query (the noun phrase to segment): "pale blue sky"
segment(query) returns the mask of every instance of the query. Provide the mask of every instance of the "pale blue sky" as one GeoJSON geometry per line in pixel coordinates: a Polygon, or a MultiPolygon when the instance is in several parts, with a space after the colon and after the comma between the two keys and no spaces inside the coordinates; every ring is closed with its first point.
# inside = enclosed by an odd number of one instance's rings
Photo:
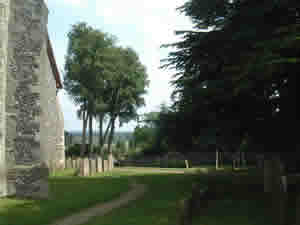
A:
{"type": "MultiPolygon", "coordinates": [[[[150,85],[148,89],[148,93],[145,97],[147,106],[139,110],[140,113],[149,112],[157,109],[160,104],[164,102],[169,103],[172,90],[169,83],[173,72],[159,69],[160,64],[160,60],[167,56],[168,50],[159,48],[161,44],[172,43],[179,39],[174,34],[174,30],[184,30],[192,28],[189,19],[175,11],[175,8],[183,4],[186,0],[130,0],[126,1],[118,0],[45,0],[49,9],[48,29],[59,69],[62,71],[64,67],[64,59],[68,42],[67,35],[71,28],[71,25],[80,22],[85,22],[94,27],[114,35],[119,39],[119,44],[125,46],[129,46],[136,50],[140,57],[141,62],[146,66],[150,81],[150,85]]],[[[64,114],[66,130],[82,130],[82,122],[76,118],[76,108],[64,91],[61,91],[59,95],[60,100],[64,114]]],[[[134,122],[117,129],[120,131],[132,131],[136,124],[134,122]]]]}

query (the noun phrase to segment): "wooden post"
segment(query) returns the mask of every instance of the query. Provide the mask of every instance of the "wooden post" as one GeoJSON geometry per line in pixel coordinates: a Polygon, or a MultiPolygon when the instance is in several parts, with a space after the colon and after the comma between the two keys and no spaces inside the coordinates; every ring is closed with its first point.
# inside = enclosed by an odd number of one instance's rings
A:
{"type": "Polygon", "coordinates": [[[219,169],[219,151],[217,147],[216,150],[216,169],[219,169]]]}
{"type": "Polygon", "coordinates": [[[187,169],[189,168],[189,164],[188,160],[185,160],[185,165],[187,169]]]}

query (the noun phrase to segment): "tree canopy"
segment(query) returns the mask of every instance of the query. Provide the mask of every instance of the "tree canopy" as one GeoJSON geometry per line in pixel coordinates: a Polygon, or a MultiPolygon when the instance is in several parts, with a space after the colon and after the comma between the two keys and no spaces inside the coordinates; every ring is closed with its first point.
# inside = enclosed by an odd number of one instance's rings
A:
{"type": "Polygon", "coordinates": [[[116,37],[103,32],[100,30],[92,28],[85,23],[79,23],[74,25],[68,35],[69,39],[68,51],[66,57],[64,85],[66,90],[76,104],[80,106],[78,114],[83,120],[83,144],[85,143],[85,139],[87,124],[89,120],[90,140],[90,144],[92,144],[93,129],[92,124],[93,119],[96,118],[99,122],[99,143],[101,148],[107,141],[110,149],[115,129],[115,124],[118,119],[120,126],[137,117],[137,109],[145,104],[143,96],[149,83],[145,66],[141,63],[137,54],[132,48],[118,46],[116,37]],[[104,124],[108,125],[104,131],[104,124]]]}
{"type": "Polygon", "coordinates": [[[211,143],[220,144],[230,149],[238,147],[246,137],[256,146],[256,150],[266,152],[283,152],[287,145],[295,143],[295,139],[290,128],[295,122],[295,112],[296,76],[299,71],[299,22],[299,1],[267,0],[262,1],[242,0],[206,1],[190,0],[178,9],[187,16],[191,18],[194,24],[194,30],[177,32],[179,35],[183,35],[183,41],[165,46],[171,46],[176,48],[163,63],[163,68],[175,68],[177,72],[174,76],[173,85],[176,89],[173,93],[174,109],[180,118],[176,124],[187,143],[200,138],[202,143],[211,143]]]}

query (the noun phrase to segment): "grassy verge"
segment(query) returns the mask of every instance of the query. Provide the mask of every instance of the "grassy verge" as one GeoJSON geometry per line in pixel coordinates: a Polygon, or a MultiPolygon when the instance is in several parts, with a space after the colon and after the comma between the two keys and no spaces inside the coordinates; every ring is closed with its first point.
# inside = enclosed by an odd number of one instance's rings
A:
{"type": "MultiPolygon", "coordinates": [[[[99,202],[104,202],[119,196],[123,192],[129,189],[129,181],[133,179],[140,183],[146,184],[148,188],[146,193],[139,199],[130,203],[125,207],[119,208],[104,216],[93,218],[87,225],[141,225],[145,224],[158,225],[177,225],[179,220],[179,201],[191,194],[192,184],[197,183],[200,187],[209,187],[215,194],[209,201],[208,205],[197,212],[193,220],[193,225],[268,225],[272,224],[271,219],[274,219],[274,213],[270,211],[271,202],[269,198],[263,191],[263,179],[262,174],[256,171],[238,170],[234,172],[227,170],[210,171],[205,173],[195,170],[185,169],[183,174],[176,173],[176,169],[142,168],[122,168],[110,173],[104,173],[98,177],[86,178],[72,177],[70,171],[56,174],[50,178],[51,189],[53,194],[50,201],[24,201],[12,199],[5,199],[0,201],[0,225],[45,225],[57,218],[70,214],[99,202]]],[[[288,199],[290,224],[293,224],[296,214],[296,198],[299,192],[299,178],[293,177],[288,180],[294,190],[290,192],[288,199]]]]}
{"type": "Polygon", "coordinates": [[[49,200],[20,200],[12,198],[0,199],[0,225],[46,225],[59,218],[72,214],[81,209],[89,207],[99,203],[108,201],[118,197],[123,193],[129,191],[129,180],[127,176],[122,176],[118,173],[107,173],[93,177],[88,178],[72,177],[73,171],[63,171],[65,172],[54,174],[49,178],[51,194],[49,200]]]}
{"type": "Polygon", "coordinates": [[[173,225],[177,224],[178,218],[177,210],[178,208],[178,201],[184,196],[188,194],[191,190],[191,185],[197,177],[195,174],[173,174],[171,169],[169,173],[157,173],[158,168],[143,169],[143,170],[131,168],[127,168],[126,172],[140,183],[146,184],[149,190],[139,199],[130,203],[125,207],[113,210],[112,212],[104,216],[92,219],[87,225],[141,225],[145,224],[158,225],[173,225]]]}
{"type": "MultiPolygon", "coordinates": [[[[197,174],[193,173],[177,174],[166,173],[154,173],[154,168],[140,170],[139,167],[134,173],[134,168],[127,168],[127,172],[131,170],[131,175],[139,182],[147,184],[148,188],[148,192],[141,198],[125,207],[113,211],[105,216],[92,219],[87,225],[125,225],[129,224],[134,225],[148,224],[155,225],[175,225],[179,224],[179,201],[185,197],[190,195],[192,183],[198,183],[200,187],[210,187],[216,194],[209,202],[208,206],[199,210],[192,221],[194,225],[256,225],[270,225],[274,216],[270,210],[270,201],[269,196],[266,196],[263,191],[263,179],[262,174],[254,170],[250,171],[244,170],[236,170],[234,173],[227,170],[222,170],[206,173],[197,174]]],[[[289,217],[292,219],[296,212],[294,207],[291,204],[289,210],[289,217]]],[[[293,199],[296,193],[292,193],[289,198],[293,199]]]]}
{"type": "MultiPolygon", "coordinates": [[[[204,224],[211,225],[224,224],[237,225],[241,224],[248,225],[262,225],[279,224],[279,208],[274,205],[274,199],[263,191],[263,176],[261,171],[253,170],[248,171],[244,170],[238,170],[233,173],[219,173],[214,176],[202,176],[198,178],[198,183],[203,184],[213,189],[216,194],[215,199],[210,202],[209,207],[202,210],[195,218],[192,225],[200,225],[204,224]]],[[[287,196],[287,213],[286,215],[288,224],[294,224],[296,215],[296,204],[295,200],[300,191],[290,190],[287,196]]],[[[296,186],[299,181],[300,180],[294,177],[289,177],[289,187],[296,186]]],[[[276,205],[281,200],[275,198],[276,205]]]]}
{"type": "Polygon", "coordinates": [[[203,208],[200,213],[193,218],[193,225],[200,225],[204,224],[211,225],[223,224],[238,225],[242,224],[245,225],[266,225],[271,224],[270,217],[267,211],[268,205],[264,197],[262,181],[262,177],[255,173],[250,174],[246,171],[234,172],[236,173],[223,172],[225,173],[220,172],[213,175],[205,175],[198,178],[198,183],[211,189],[215,194],[209,202],[207,207],[203,208]]]}

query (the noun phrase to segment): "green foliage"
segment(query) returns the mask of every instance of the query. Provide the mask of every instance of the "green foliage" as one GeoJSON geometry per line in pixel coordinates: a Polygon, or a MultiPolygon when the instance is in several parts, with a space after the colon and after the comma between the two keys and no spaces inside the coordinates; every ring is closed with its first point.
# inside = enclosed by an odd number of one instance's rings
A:
{"type": "MultiPolygon", "coordinates": [[[[79,144],[75,144],[70,146],[65,150],[66,157],[88,157],[91,151],[90,146],[88,143],[86,146],[86,150],[82,155],[81,149],[81,145],[79,144]]],[[[100,155],[101,151],[101,149],[98,145],[98,147],[94,147],[93,152],[100,155]]]]}
{"type": "Polygon", "coordinates": [[[119,139],[116,143],[115,148],[113,152],[116,159],[120,159],[124,158],[127,154],[128,150],[126,144],[127,143],[123,140],[119,139]]]}
{"type": "Polygon", "coordinates": [[[91,133],[93,133],[92,122],[93,118],[97,118],[99,122],[99,144],[102,148],[107,141],[109,152],[110,150],[115,130],[115,124],[118,119],[121,127],[122,125],[137,117],[137,109],[145,104],[143,96],[149,83],[147,76],[146,69],[141,63],[137,54],[131,47],[124,48],[116,45],[116,38],[113,36],[91,27],[84,23],[80,23],[73,25],[68,35],[69,39],[68,52],[67,52],[65,68],[66,72],[64,81],[65,89],[72,98],[74,102],[80,106],[80,110],[78,112],[78,116],[83,119],[83,142],[85,142],[87,123],[89,119],[90,143],[93,141],[91,133]],[[108,125],[104,131],[105,121],[108,125]]]}
{"type": "Polygon", "coordinates": [[[142,149],[143,154],[148,155],[163,154],[169,151],[169,147],[167,141],[167,136],[165,132],[169,132],[164,129],[165,121],[164,123],[163,116],[164,114],[168,113],[169,108],[163,104],[159,112],[152,112],[142,115],[142,119],[140,120],[140,124],[136,127],[133,134],[134,140],[136,146],[142,149]]]}
{"type": "MultiPolygon", "coordinates": [[[[186,168],[186,166],[184,160],[170,159],[169,159],[166,164],[167,168],[186,168]]],[[[164,165],[165,164],[160,165],[163,167],[164,165]]]]}
{"type": "Polygon", "coordinates": [[[66,157],[79,157],[80,155],[81,148],[79,144],[75,144],[73,145],[68,147],[65,151],[66,157]]]}
{"type": "MultiPolygon", "coordinates": [[[[252,144],[260,144],[264,147],[254,149],[265,152],[271,151],[284,152],[287,143],[293,143],[293,134],[290,128],[295,122],[295,115],[296,77],[299,70],[299,24],[295,21],[299,20],[299,1],[253,1],[249,0],[241,1],[210,1],[188,0],[179,10],[191,18],[195,26],[193,31],[178,32],[183,36],[183,41],[168,46],[177,47],[164,62],[163,68],[175,68],[177,72],[174,77],[173,84],[175,88],[173,94],[174,106],[173,104],[174,115],[169,115],[169,127],[176,127],[177,133],[170,133],[169,138],[177,145],[178,136],[184,145],[193,144],[194,140],[201,140],[199,144],[206,145],[211,144],[218,145],[227,150],[238,149],[245,137],[250,137],[252,144]],[[200,30],[204,28],[210,28],[210,30],[200,30]]],[[[295,146],[289,146],[295,151],[295,146]]]]}

